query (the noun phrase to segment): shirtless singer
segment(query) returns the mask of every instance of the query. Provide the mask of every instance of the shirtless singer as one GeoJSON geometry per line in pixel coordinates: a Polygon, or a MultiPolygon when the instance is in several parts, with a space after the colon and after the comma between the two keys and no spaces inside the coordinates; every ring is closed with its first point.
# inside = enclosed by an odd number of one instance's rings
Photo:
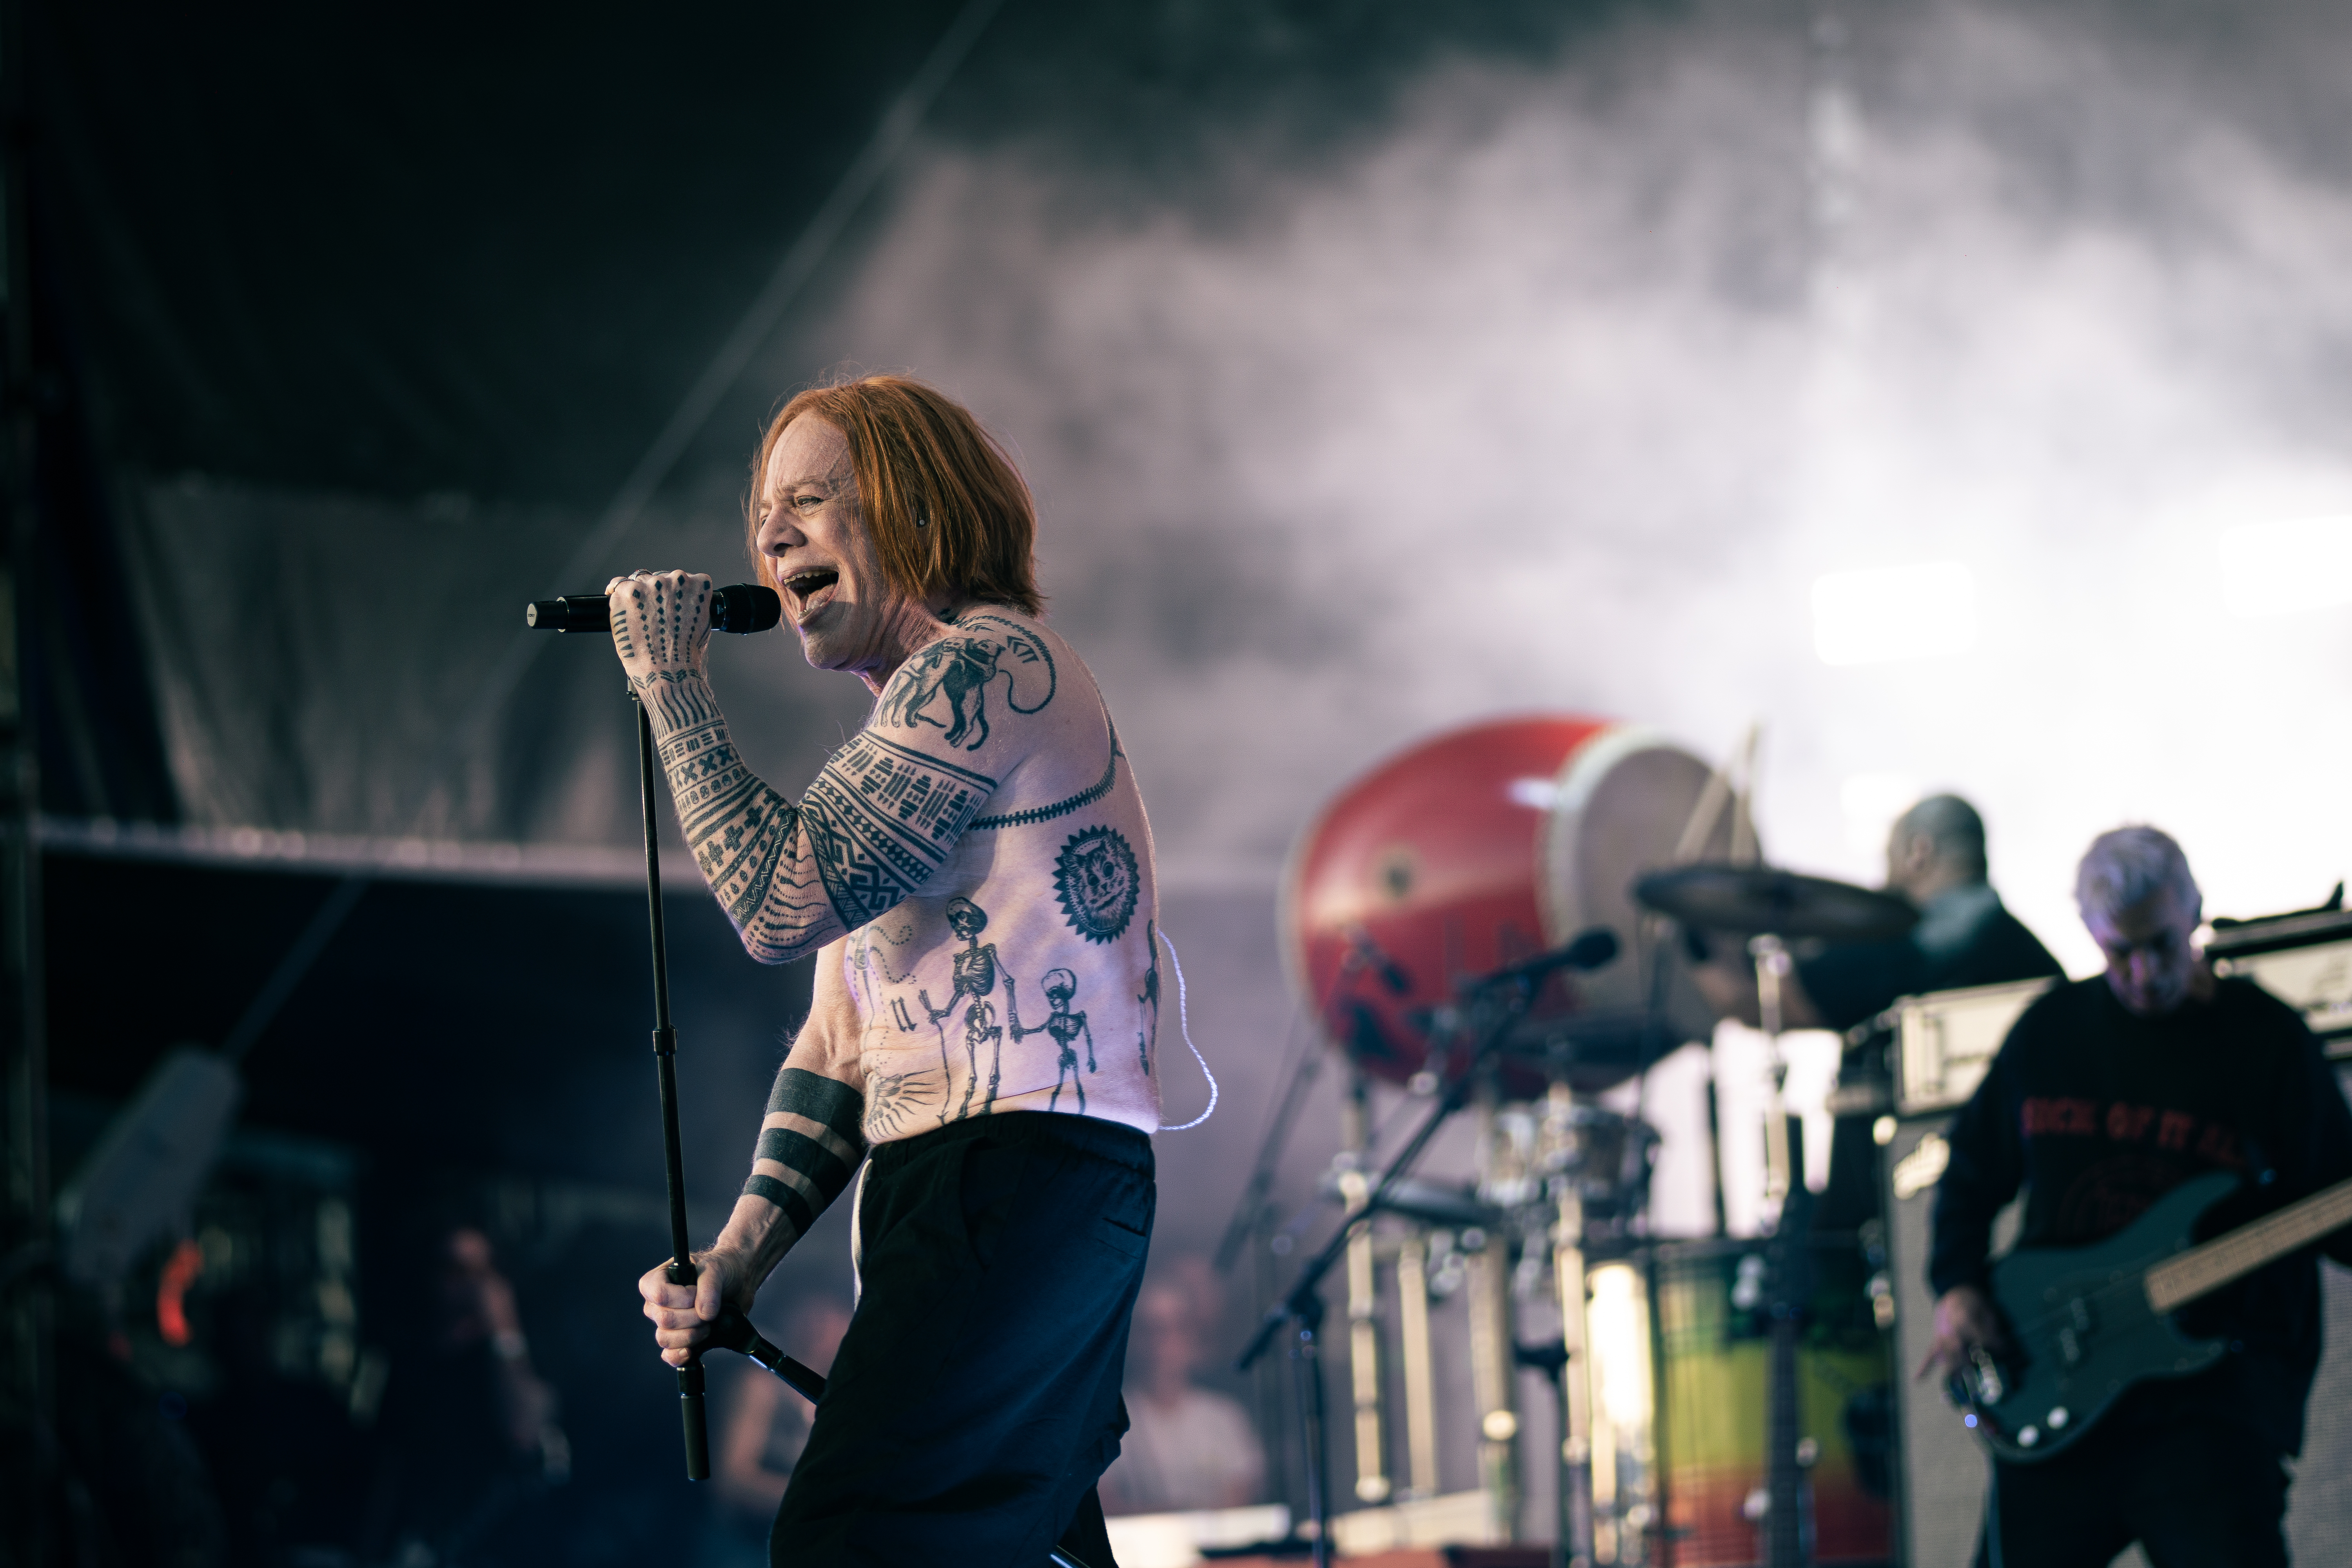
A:
{"type": "Polygon", "coordinates": [[[1041,616],[1033,574],[1034,510],[1024,480],[968,411],[919,382],[876,375],[799,394],[767,428],[753,472],[750,541],[811,666],[856,676],[876,698],[871,717],[794,804],[746,771],[704,671],[710,579],[642,572],[609,584],[614,645],[650,715],[671,792],[698,864],[752,956],[770,964],[815,957],[813,1005],[777,1076],[744,1192],[690,1286],[669,1285],[658,1265],[639,1282],[665,1359],[680,1365],[728,1304],[745,1310],[780,1258],[855,1179],[853,1239],[862,1293],[770,1538],[774,1564],[1041,1563],[1056,1542],[1093,1568],[1112,1563],[1095,1486],[1127,1426],[1118,1386],[1153,1215],[1160,981],[1154,853],[1140,796],[1092,675],[1041,616]]]}

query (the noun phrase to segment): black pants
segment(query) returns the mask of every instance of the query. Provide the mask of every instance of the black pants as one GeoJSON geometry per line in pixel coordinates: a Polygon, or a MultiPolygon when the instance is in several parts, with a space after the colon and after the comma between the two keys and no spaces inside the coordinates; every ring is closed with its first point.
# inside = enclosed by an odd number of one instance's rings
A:
{"type": "Polygon", "coordinates": [[[2288,1560],[2282,1528],[2288,1480],[2275,1447],[2246,1429],[2208,1418],[2150,1410],[2127,1395],[2077,1447],[2038,1464],[1996,1464],[1978,1568],[2103,1568],[2137,1539],[2155,1568],[2284,1568],[2288,1560]]]}
{"type": "Polygon", "coordinates": [[[1068,1115],[1031,1112],[979,1117],[871,1152],[859,1213],[862,1294],[771,1535],[771,1563],[779,1565],[1002,1564],[1037,1568],[1058,1540],[1092,1568],[1112,1568],[1094,1486],[1117,1452],[1127,1417],[1119,1396],[1129,1325],[1156,1206],[1150,1140],[1130,1127],[1068,1115]]]}

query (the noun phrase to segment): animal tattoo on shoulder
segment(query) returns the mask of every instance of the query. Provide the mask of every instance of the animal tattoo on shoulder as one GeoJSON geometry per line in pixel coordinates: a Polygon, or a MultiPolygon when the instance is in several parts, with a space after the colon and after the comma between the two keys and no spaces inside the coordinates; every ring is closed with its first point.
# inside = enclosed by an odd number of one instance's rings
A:
{"type": "Polygon", "coordinates": [[[1035,633],[1006,616],[984,613],[965,615],[956,622],[958,630],[917,651],[890,680],[878,703],[874,723],[908,729],[938,727],[949,746],[977,752],[990,738],[989,705],[992,687],[1002,678],[1005,688],[1002,701],[1010,711],[1025,716],[1041,711],[1053,700],[1059,680],[1049,647],[1035,633]]]}
{"type": "MultiPolygon", "coordinates": [[[[1016,1042],[1030,1035],[1047,1033],[1057,1046],[1057,1079],[1047,1107],[1049,1111],[1055,1109],[1066,1079],[1075,1087],[1078,1114],[1086,1113],[1086,1094],[1083,1078],[1079,1073],[1075,1042],[1083,1037],[1087,1046],[1086,1072],[1098,1071],[1087,1014],[1071,1009],[1078,983],[1071,970],[1058,967],[1048,971],[1042,983],[1051,1011],[1043,1023],[1024,1028],[1019,1022],[1014,979],[1007,975],[1007,1012],[1010,1029],[1016,1042]]],[[[991,1096],[992,1100],[995,1086],[992,1082],[991,1096]]]]}

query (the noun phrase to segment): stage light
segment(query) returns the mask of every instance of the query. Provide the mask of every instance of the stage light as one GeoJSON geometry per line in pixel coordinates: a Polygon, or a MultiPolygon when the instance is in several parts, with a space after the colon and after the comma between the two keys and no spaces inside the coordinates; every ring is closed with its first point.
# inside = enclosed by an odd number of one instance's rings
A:
{"type": "Polygon", "coordinates": [[[1812,587],[1815,646],[1822,661],[1832,666],[1851,666],[1966,653],[1978,638],[1975,586],[1970,568],[1958,563],[1937,562],[1827,574],[1817,579],[1812,587]]]}
{"type": "Polygon", "coordinates": [[[2224,531],[2220,540],[2224,603],[2231,615],[2246,619],[2352,605],[2352,516],[2337,515],[2242,525],[2224,531]]]}

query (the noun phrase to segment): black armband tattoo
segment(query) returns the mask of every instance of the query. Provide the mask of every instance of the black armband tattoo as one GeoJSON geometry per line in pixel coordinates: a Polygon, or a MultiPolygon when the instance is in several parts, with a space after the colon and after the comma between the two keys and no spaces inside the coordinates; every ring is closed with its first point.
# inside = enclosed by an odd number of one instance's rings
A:
{"type": "Polygon", "coordinates": [[[860,1128],[864,1097],[848,1085],[803,1069],[785,1068],[777,1076],[755,1154],[753,1172],[743,1188],[744,1194],[762,1198],[782,1211],[795,1238],[805,1233],[848,1184],[866,1148],[860,1128]]]}

